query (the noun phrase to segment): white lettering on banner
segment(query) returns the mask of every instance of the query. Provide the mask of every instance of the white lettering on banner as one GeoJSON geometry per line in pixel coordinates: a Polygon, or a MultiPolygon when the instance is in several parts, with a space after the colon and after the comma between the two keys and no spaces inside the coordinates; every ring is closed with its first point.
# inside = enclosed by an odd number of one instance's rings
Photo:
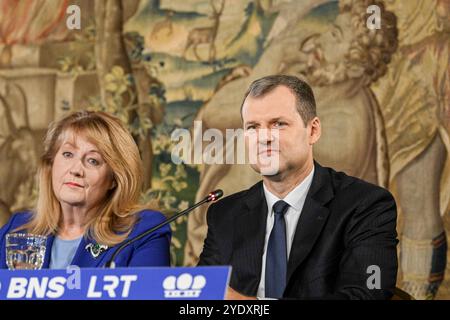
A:
{"type": "Polygon", "coordinates": [[[10,281],[6,298],[8,299],[35,298],[58,298],[62,296],[65,291],[65,287],[66,279],[63,277],[55,277],[50,279],[49,277],[37,278],[39,277],[32,277],[28,280],[27,278],[17,277],[12,277],[10,281]]]}
{"type": "Polygon", "coordinates": [[[97,276],[92,276],[90,280],[89,285],[87,296],[89,298],[100,298],[102,295],[103,294],[99,291],[95,291],[96,284],[97,278],[97,276]]]}
{"type": "Polygon", "coordinates": [[[45,297],[45,293],[47,286],[49,278],[45,277],[41,279],[33,277],[29,279],[29,280],[26,297],[29,298],[33,298],[34,295],[37,298],[43,298],[45,297]]]}
{"type": "Polygon", "coordinates": [[[49,289],[46,295],[49,298],[59,298],[64,294],[65,290],[66,278],[62,277],[53,277],[49,282],[49,289]]]}
{"type": "Polygon", "coordinates": [[[7,297],[12,299],[17,298],[22,298],[25,296],[26,292],[26,287],[28,282],[26,278],[11,278],[10,283],[8,290],[7,297]]]}
{"type": "Polygon", "coordinates": [[[130,288],[131,286],[131,282],[137,281],[137,275],[122,275],[120,279],[124,282],[124,288],[123,286],[122,296],[123,298],[127,298],[129,295],[130,288]]]}
{"type": "Polygon", "coordinates": [[[104,289],[108,294],[110,298],[116,298],[116,294],[115,291],[119,284],[119,280],[117,276],[106,276],[105,275],[104,280],[105,283],[103,287],[104,289]]]}
{"type": "Polygon", "coordinates": [[[118,296],[116,292],[119,287],[123,282],[123,287],[120,296],[122,298],[128,298],[132,282],[137,281],[138,278],[137,275],[123,275],[119,277],[114,275],[105,275],[102,280],[103,284],[99,282],[99,288],[97,288],[97,276],[92,276],[90,280],[89,285],[87,296],[89,298],[101,298],[105,292],[110,298],[115,298],[118,296]]]}
{"type": "MultiPolygon", "coordinates": [[[[6,297],[8,299],[33,299],[31,298],[40,299],[47,298],[54,299],[61,298],[66,291],[66,287],[70,290],[75,290],[69,286],[68,279],[60,275],[55,277],[11,277],[6,297]]],[[[126,298],[129,296],[132,283],[138,280],[138,275],[123,275],[119,276],[113,275],[104,275],[103,277],[91,276],[89,283],[87,294],[87,298],[101,298],[104,296],[111,298],[126,298]]],[[[80,287],[75,289],[81,289],[80,287]]]]}

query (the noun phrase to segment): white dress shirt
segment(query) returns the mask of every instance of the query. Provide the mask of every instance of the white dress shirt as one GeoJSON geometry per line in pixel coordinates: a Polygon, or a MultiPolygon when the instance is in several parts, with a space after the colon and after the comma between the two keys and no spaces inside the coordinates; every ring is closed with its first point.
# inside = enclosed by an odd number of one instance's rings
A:
{"type": "Polygon", "coordinates": [[[286,231],[287,257],[289,257],[297,225],[307,194],[312,182],[314,171],[314,166],[309,175],[298,185],[283,199],[279,198],[269,191],[263,183],[264,192],[267,204],[268,212],[263,255],[262,260],[262,268],[261,277],[257,293],[257,298],[265,298],[265,278],[266,258],[268,242],[274,223],[274,215],[273,206],[277,201],[282,200],[288,203],[289,207],[284,216],[286,225],[286,231]]]}

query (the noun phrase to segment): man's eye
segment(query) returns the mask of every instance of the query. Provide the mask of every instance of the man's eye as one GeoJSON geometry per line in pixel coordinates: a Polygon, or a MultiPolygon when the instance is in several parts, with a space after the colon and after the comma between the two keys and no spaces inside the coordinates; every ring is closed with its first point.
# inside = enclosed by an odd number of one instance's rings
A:
{"type": "Polygon", "coordinates": [[[274,125],[276,127],[281,127],[286,125],[286,123],[282,122],[275,122],[274,125]]]}
{"type": "Polygon", "coordinates": [[[68,151],[62,153],[63,157],[68,158],[72,157],[73,154],[70,152],[66,152],[68,151]]]}
{"type": "Polygon", "coordinates": [[[247,130],[254,130],[255,128],[255,126],[253,125],[249,125],[251,126],[247,126],[246,129],[247,130]]]}

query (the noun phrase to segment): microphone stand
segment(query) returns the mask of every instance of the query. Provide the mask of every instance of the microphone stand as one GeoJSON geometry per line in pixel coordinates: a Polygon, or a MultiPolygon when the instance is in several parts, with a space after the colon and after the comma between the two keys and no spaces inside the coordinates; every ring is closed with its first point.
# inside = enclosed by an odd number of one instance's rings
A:
{"type": "Polygon", "coordinates": [[[170,223],[180,217],[186,214],[207,202],[215,201],[223,195],[223,191],[219,189],[209,193],[209,195],[199,202],[188,208],[182,211],[154,227],[135,237],[126,241],[118,247],[110,259],[105,265],[106,268],[111,268],[111,269],[115,268],[115,264],[114,260],[121,251],[130,244],[141,239],[146,236],[164,226],[170,223]]]}

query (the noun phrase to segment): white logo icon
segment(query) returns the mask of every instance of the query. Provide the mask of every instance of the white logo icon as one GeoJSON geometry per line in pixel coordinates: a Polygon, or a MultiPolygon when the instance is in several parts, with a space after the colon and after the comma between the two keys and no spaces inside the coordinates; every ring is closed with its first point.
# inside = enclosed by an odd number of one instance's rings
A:
{"type": "Polygon", "coordinates": [[[169,276],[165,278],[163,282],[164,294],[165,298],[196,298],[200,296],[201,290],[206,284],[206,279],[203,275],[198,275],[194,277],[187,273],[185,273],[178,276],[169,276]]]}

